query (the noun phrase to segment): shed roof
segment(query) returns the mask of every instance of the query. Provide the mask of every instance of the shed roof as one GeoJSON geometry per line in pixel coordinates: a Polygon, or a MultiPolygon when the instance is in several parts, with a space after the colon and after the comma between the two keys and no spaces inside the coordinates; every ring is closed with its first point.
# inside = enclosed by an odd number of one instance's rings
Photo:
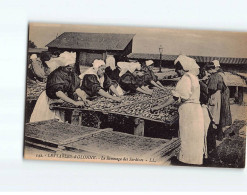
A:
{"type": "MultiPolygon", "coordinates": [[[[224,57],[220,57],[202,56],[188,56],[194,58],[197,62],[202,63],[210,62],[214,60],[218,60],[221,62],[219,63],[228,64],[247,64],[247,58],[238,58],[224,57]]],[[[128,55],[128,58],[133,59],[142,59],[159,60],[160,58],[160,54],[155,54],[137,53],[132,53],[128,55]]],[[[162,60],[173,61],[179,56],[177,55],[164,55],[163,53],[162,58],[162,60]]]]}
{"type": "Polygon", "coordinates": [[[226,80],[226,85],[229,86],[236,86],[247,87],[246,82],[244,79],[239,76],[235,74],[233,74],[229,72],[225,72],[226,80]]]}
{"type": "Polygon", "coordinates": [[[67,49],[78,49],[97,50],[124,50],[133,38],[135,34],[125,34],[103,33],[92,33],[72,32],[65,32],[59,36],[55,39],[46,45],[48,47],[53,47],[67,49]]]}
{"type": "Polygon", "coordinates": [[[42,48],[29,48],[28,51],[29,54],[39,54],[43,52],[44,51],[48,51],[48,49],[42,48]]]}

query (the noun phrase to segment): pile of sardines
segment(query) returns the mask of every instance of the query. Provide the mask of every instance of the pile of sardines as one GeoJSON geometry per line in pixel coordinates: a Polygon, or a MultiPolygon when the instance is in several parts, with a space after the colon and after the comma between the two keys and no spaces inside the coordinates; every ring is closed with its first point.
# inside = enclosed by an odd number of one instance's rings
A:
{"type": "MultiPolygon", "coordinates": [[[[152,96],[147,95],[139,93],[133,94],[128,94],[123,96],[123,100],[121,103],[115,102],[108,98],[98,97],[92,100],[92,105],[83,109],[91,110],[106,111],[112,113],[123,115],[132,116],[161,122],[174,120],[175,117],[177,117],[178,113],[177,111],[178,109],[176,105],[171,105],[159,110],[152,113],[150,111],[151,108],[166,101],[171,94],[171,90],[175,88],[167,85],[166,90],[160,90],[154,87],[152,96]]],[[[63,103],[62,106],[67,107],[75,107],[68,103],[63,103]]]]}

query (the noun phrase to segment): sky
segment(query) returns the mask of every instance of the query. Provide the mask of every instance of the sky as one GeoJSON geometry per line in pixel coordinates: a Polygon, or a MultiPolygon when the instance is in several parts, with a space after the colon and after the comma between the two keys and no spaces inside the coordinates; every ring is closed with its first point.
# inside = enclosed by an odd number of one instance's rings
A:
{"type": "Polygon", "coordinates": [[[46,44],[55,39],[56,37],[64,32],[81,32],[104,33],[121,33],[134,34],[132,53],[159,53],[159,48],[161,44],[163,48],[163,54],[174,55],[182,54],[189,55],[211,56],[222,57],[230,57],[247,58],[247,32],[212,31],[175,29],[157,28],[134,27],[112,26],[101,26],[79,25],[50,24],[35,23],[31,23],[29,27],[29,40],[33,41],[39,48],[44,48],[46,44]]]}

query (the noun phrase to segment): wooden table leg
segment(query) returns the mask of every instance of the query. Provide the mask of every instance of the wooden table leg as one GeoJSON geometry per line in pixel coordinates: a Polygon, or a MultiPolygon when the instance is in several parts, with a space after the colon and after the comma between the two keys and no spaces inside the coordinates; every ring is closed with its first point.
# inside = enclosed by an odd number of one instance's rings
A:
{"type": "Polygon", "coordinates": [[[79,114],[80,116],[78,109],[77,111],[76,109],[72,111],[71,122],[72,125],[82,125],[78,122],[80,122],[79,117],[80,119],[79,114]]]}
{"type": "Polygon", "coordinates": [[[144,130],[145,124],[144,120],[139,118],[135,118],[134,121],[135,121],[134,134],[134,135],[143,136],[144,136],[144,130]]]}
{"type": "Polygon", "coordinates": [[[82,124],[82,114],[79,114],[79,126],[83,125],[82,124]]]}

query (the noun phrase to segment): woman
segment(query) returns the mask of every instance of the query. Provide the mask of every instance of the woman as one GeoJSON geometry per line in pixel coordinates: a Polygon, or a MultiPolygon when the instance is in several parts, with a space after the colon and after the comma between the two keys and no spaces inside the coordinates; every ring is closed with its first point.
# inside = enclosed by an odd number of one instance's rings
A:
{"type": "Polygon", "coordinates": [[[209,76],[204,67],[200,69],[199,79],[200,87],[200,102],[202,107],[204,119],[204,157],[207,158],[208,158],[208,153],[213,149],[212,145],[214,136],[213,132],[215,131],[212,127],[212,118],[208,108],[208,101],[209,97],[207,84],[208,80],[208,76],[209,76]]]}
{"type": "Polygon", "coordinates": [[[57,69],[57,68],[61,66],[65,66],[65,64],[64,64],[68,59],[68,57],[69,57],[73,62],[75,58],[76,60],[76,53],[74,52],[70,52],[68,56],[68,54],[68,52],[66,52],[60,53],[59,51],[55,51],[51,54],[52,56],[52,58],[48,61],[46,63],[50,70],[50,72],[52,72],[57,69]]]}
{"type": "Polygon", "coordinates": [[[181,54],[174,62],[177,74],[182,77],[178,82],[176,86],[175,91],[172,92],[173,96],[168,99],[163,105],[154,107],[151,111],[157,110],[167,106],[175,102],[176,101],[180,102],[179,111],[179,131],[181,143],[180,154],[179,152],[178,160],[183,163],[189,164],[200,165],[203,163],[204,145],[204,120],[203,111],[199,101],[200,95],[200,88],[199,81],[197,76],[199,73],[199,67],[194,59],[188,57],[181,54]]]}
{"type": "Polygon", "coordinates": [[[94,66],[88,69],[83,73],[79,76],[82,81],[81,87],[80,87],[82,91],[79,95],[85,102],[86,98],[95,96],[99,95],[104,97],[109,98],[117,102],[121,102],[122,98],[119,97],[122,96],[118,93],[111,80],[105,73],[106,66],[103,60],[94,60],[93,65],[94,66]],[[106,91],[108,91],[111,90],[116,96],[111,95],[106,91]]]}
{"type": "Polygon", "coordinates": [[[160,89],[165,89],[163,85],[158,81],[158,76],[154,74],[153,69],[154,62],[152,60],[148,60],[146,61],[144,62],[146,63],[142,63],[142,65],[141,70],[146,74],[144,74],[145,76],[145,80],[144,78],[146,85],[152,85],[160,89]]]}
{"type": "Polygon", "coordinates": [[[141,67],[140,63],[119,62],[117,63],[118,67],[120,67],[121,71],[119,74],[119,84],[122,89],[127,92],[135,93],[137,91],[148,95],[152,95],[152,90],[147,89],[144,85],[143,73],[141,71],[140,73],[141,67]]]}
{"type": "Polygon", "coordinates": [[[116,67],[115,62],[115,58],[112,56],[108,56],[106,60],[106,67],[105,72],[106,74],[111,80],[119,95],[124,95],[122,88],[119,85],[119,79],[120,79],[119,75],[121,71],[120,67],[116,67]]]}
{"type": "Polygon", "coordinates": [[[73,63],[76,61],[71,56],[69,52],[64,52],[63,64],[66,66],[61,66],[55,70],[49,75],[47,79],[46,90],[42,92],[37,101],[31,116],[30,122],[35,122],[39,121],[55,119],[59,119],[60,121],[64,121],[64,113],[62,112],[51,110],[49,108],[49,104],[57,102],[62,102],[64,101],[72,104],[76,106],[83,106],[85,102],[81,101],[74,101],[73,98],[74,93],[78,93],[80,90],[80,80],[78,76],[73,72],[73,63]]]}
{"type": "Polygon", "coordinates": [[[202,107],[206,105],[207,105],[208,115],[209,113],[210,121],[211,121],[208,128],[207,137],[207,150],[209,155],[215,148],[216,150],[216,140],[217,130],[217,126],[215,122],[216,121],[214,117],[216,117],[211,113],[211,109],[209,109],[210,105],[209,102],[210,97],[209,92],[208,85],[210,74],[211,73],[213,72],[210,70],[216,68],[208,63],[203,69],[203,73],[204,72],[202,77],[203,77],[200,81],[201,90],[200,101],[202,105],[202,107]]]}
{"type": "Polygon", "coordinates": [[[209,103],[209,109],[212,114],[214,121],[217,126],[217,139],[221,141],[223,138],[223,129],[224,129],[232,124],[232,120],[230,108],[230,103],[229,99],[230,93],[229,89],[226,84],[226,80],[225,75],[221,68],[218,60],[213,60],[215,61],[212,61],[209,67],[208,71],[211,75],[208,82],[209,96],[210,96],[209,103]]]}
{"type": "Polygon", "coordinates": [[[46,61],[49,61],[50,59],[50,54],[47,52],[42,52],[40,58],[35,54],[32,54],[30,58],[31,59],[31,63],[29,67],[29,77],[34,80],[39,80],[37,81],[43,82],[47,77],[50,73],[50,70],[46,63],[46,61]]]}

